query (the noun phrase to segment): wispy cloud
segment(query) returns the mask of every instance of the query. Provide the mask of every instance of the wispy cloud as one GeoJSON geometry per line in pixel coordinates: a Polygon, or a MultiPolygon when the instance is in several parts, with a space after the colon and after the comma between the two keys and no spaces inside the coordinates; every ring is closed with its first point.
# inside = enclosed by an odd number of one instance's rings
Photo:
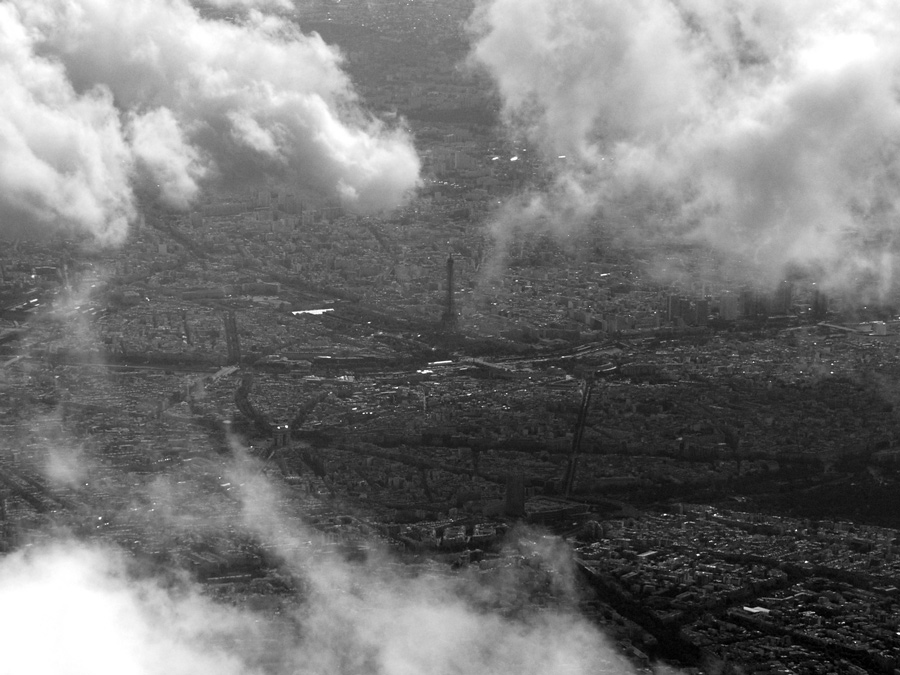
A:
{"type": "MultiPolygon", "coordinates": [[[[161,519],[143,526],[185,528],[214,537],[253,536],[285,560],[280,576],[294,579],[299,593],[270,598],[278,612],[212,601],[196,582],[176,570],[154,572],[114,547],[77,541],[57,534],[51,543],[33,546],[0,559],[0,631],[5,637],[4,663],[10,672],[59,673],[185,673],[212,672],[239,675],[264,672],[328,675],[374,673],[393,675],[488,672],[503,675],[535,675],[548,672],[575,675],[635,672],[594,625],[577,613],[571,552],[561,540],[521,530],[511,542],[518,548],[494,569],[473,569],[455,574],[401,565],[387,553],[374,548],[368,561],[351,563],[312,544],[319,535],[286,515],[285,488],[269,482],[235,439],[231,442],[234,458],[221,468],[240,499],[242,516],[226,529],[189,513],[198,496],[181,495],[154,514],[161,519]],[[505,604],[518,605],[533,592],[553,594],[560,602],[539,611],[526,605],[514,615],[502,611],[505,604]]],[[[151,488],[154,504],[172,499],[161,475],[151,488]]]]}
{"type": "Polygon", "coordinates": [[[864,286],[872,293],[882,293],[892,285],[900,162],[900,103],[896,94],[900,61],[900,9],[888,2],[778,3],[762,0],[711,2],[704,0],[565,0],[549,3],[534,0],[484,0],[470,20],[474,41],[471,59],[492,74],[503,101],[503,114],[510,128],[536,146],[545,158],[556,158],[551,188],[526,200],[528,207],[562,230],[592,220],[611,230],[630,231],[645,242],[689,241],[709,244],[722,254],[751,263],[757,275],[776,280],[789,268],[807,270],[835,287],[864,286]]]}

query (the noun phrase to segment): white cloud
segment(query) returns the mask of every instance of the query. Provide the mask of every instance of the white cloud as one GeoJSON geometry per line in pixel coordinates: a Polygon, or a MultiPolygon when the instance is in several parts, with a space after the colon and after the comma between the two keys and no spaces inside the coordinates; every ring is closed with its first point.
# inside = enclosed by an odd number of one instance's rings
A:
{"type": "Polygon", "coordinates": [[[900,104],[896,95],[900,65],[900,8],[885,2],[775,3],[768,0],[635,0],[564,0],[548,3],[532,0],[493,0],[480,3],[471,23],[476,38],[471,58],[492,74],[502,97],[507,123],[538,145],[546,157],[568,156],[552,190],[534,199],[559,227],[567,227],[551,214],[564,207],[579,220],[600,216],[608,227],[618,217],[642,223],[645,238],[660,229],[669,237],[707,242],[723,253],[751,261],[761,274],[775,280],[791,264],[815,269],[835,286],[852,285],[862,274],[882,274],[883,247],[874,252],[866,242],[877,236],[893,240],[900,193],[897,180],[900,156],[900,104]]]}
{"type": "Polygon", "coordinates": [[[0,78],[7,97],[0,114],[0,208],[5,221],[49,226],[78,226],[109,242],[121,240],[134,213],[133,181],[148,177],[158,183],[161,197],[170,205],[183,206],[193,197],[204,177],[242,184],[272,175],[307,189],[348,196],[360,210],[398,206],[419,182],[419,161],[409,137],[363,112],[341,64],[341,55],[316,35],[304,35],[290,20],[252,10],[241,24],[205,19],[185,0],[135,0],[125,3],[106,0],[13,0],[0,6],[0,78]]]}
{"type": "Polygon", "coordinates": [[[78,93],[72,88],[61,65],[51,59],[35,55],[29,35],[14,6],[4,2],[0,7],[0,79],[4,100],[0,113],[0,222],[11,228],[24,229],[33,223],[49,227],[74,223],[91,230],[104,242],[117,242],[124,224],[135,214],[129,183],[132,159],[130,150],[123,138],[118,114],[108,90],[99,85],[78,93]]]}
{"type": "Polygon", "coordinates": [[[181,589],[183,596],[167,590],[155,580],[138,581],[130,573],[124,559],[113,551],[66,544],[31,552],[13,554],[0,562],[0,595],[4,608],[0,623],[4,639],[4,669],[10,672],[97,674],[115,673],[146,674],[214,672],[226,675],[251,672],[236,649],[216,643],[256,632],[251,618],[200,598],[192,588],[181,589]]]}
{"type": "Polygon", "coordinates": [[[181,128],[171,111],[165,108],[157,108],[146,113],[131,115],[128,121],[128,138],[139,166],[147,172],[147,180],[156,183],[162,201],[173,208],[186,209],[199,191],[198,181],[207,173],[198,151],[187,143],[181,128]]]}
{"type": "MultiPolygon", "coordinates": [[[[588,619],[578,615],[571,552],[562,540],[522,531],[517,550],[529,563],[454,575],[404,569],[373,547],[368,562],[351,563],[312,544],[319,533],[305,530],[281,487],[269,482],[233,437],[234,459],[220,466],[241,504],[240,515],[229,522],[227,532],[202,517],[204,511],[217,512],[215,498],[204,506],[203,492],[191,487],[188,475],[159,476],[149,488],[154,507],[152,520],[129,519],[130,510],[110,516],[124,521],[138,537],[141,527],[183,534],[192,541],[253,537],[285,561],[278,578],[292,577],[303,590],[297,597],[281,596],[280,616],[212,601],[200,594],[200,586],[169,568],[162,579],[143,570],[141,564],[113,548],[61,539],[0,558],[0,634],[4,635],[4,664],[9,672],[94,674],[121,673],[144,675],[215,672],[230,675],[259,674],[262,659],[276,672],[332,675],[375,672],[396,675],[490,672],[499,675],[540,675],[547,672],[574,675],[630,674],[635,671],[588,619]],[[498,607],[520,604],[530,592],[545,593],[548,587],[557,592],[558,605],[537,611],[527,606],[516,616],[503,616],[498,607]]],[[[121,485],[134,497],[131,480],[121,485]]]]}
{"type": "Polygon", "coordinates": [[[15,553],[0,560],[0,631],[4,636],[4,671],[48,675],[61,673],[105,675],[115,673],[138,675],[213,673],[244,675],[261,672],[261,661],[276,665],[276,672],[306,672],[321,675],[380,672],[389,675],[489,672],[499,675],[537,675],[548,672],[575,675],[632,673],[633,669],[586,620],[567,613],[544,612],[527,619],[511,619],[468,605],[446,577],[402,577],[380,574],[333,559],[307,565],[313,585],[279,623],[262,613],[211,601],[199,594],[197,585],[178,576],[162,579],[142,574],[139,565],[112,549],[67,542],[15,553]]]}
{"type": "Polygon", "coordinates": [[[239,8],[252,9],[275,10],[294,10],[294,5],[292,0],[204,0],[195,4],[201,5],[207,5],[219,8],[239,8]]]}

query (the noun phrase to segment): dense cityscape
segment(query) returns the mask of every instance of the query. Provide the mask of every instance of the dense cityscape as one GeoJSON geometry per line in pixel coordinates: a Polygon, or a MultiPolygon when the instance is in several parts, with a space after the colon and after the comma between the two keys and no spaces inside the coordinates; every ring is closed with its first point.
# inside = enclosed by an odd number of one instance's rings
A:
{"type": "MultiPolygon", "coordinates": [[[[396,208],[357,209],[346,194],[284,177],[205,184],[190,205],[172,205],[149,188],[136,190],[136,214],[123,241],[97,246],[97,234],[64,224],[36,235],[0,229],[0,555],[11,561],[62,542],[121,555],[140,573],[216,607],[245,611],[267,627],[203,637],[240,656],[242,669],[215,672],[419,672],[432,665],[416,639],[465,653],[468,624],[439,616],[442,628],[420,634],[422,588],[490,623],[481,667],[491,672],[589,672],[567,662],[564,645],[575,645],[590,672],[779,673],[900,673],[900,425],[900,315],[889,297],[873,298],[866,278],[849,291],[801,268],[758,275],[751,258],[693,241],[635,235],[611,215],[595,215],[570,230],[508,214],[508,205],[527,190],[550,190],[558,162],[504,126],[500,97],[487,72],[470,64],[472,2],[321,1],[283,10],[291,22],[335,48],[363,106],[413,139],[421,164],[419,184],[396,208]],[[337,641],[319,622],[296,618],[304,603],[350,622],[352,640],[393,643],[368,626],[385,620],[416,636],[400,638],[403,668],[372,646],[354,661],[300,663],[280,646],[293,631],[337,641]],[[506,631],[555,646],[528,667],[510,655],[516,642],[506,631]],[[379,604],[401,608],[382,617],[379,604]]],[[[237,3],[196,3],[201,20],[237,26],[247,19],[237,3]]],[[[469,672],[477,662],[462,661],[433,672],[469,672]]]]}

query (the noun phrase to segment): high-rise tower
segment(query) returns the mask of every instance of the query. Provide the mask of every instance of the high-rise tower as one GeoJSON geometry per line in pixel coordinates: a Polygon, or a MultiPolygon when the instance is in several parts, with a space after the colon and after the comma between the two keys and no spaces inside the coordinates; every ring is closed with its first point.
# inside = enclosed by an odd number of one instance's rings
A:
{"type": "Polygon", "coordinates": [[[446,266],[447,274],[447,293],[445,303],[445,310],[442,319],[444,326],[450,328],[455,328],[457,321],[457,314],[455,304],[454,271],[454,261],[451,253],[448,257],[446,266]]]}
{"type": "Polygon", "coordinates": [[[241,358],[241,354],[240,343],[237,326],[235,312],[229,310],[224,317],[227,351],[228,349],[228,360],[230,364],[240,364],[241,358]]]}

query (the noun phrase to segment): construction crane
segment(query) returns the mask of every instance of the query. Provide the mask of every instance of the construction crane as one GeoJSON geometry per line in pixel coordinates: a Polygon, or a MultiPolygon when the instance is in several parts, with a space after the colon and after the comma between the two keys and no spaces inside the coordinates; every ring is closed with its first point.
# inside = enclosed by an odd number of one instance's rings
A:
{"type": "Polygon", "coordinates": [[[582,388],[582,397],[564,479],[563,493],[566,497],[570,497],[573,490],[577,471],[578,458],[594,387],[599,379],[615,371],[618,367],[612,363],[607,363],[584,377],[582,388]]]}

